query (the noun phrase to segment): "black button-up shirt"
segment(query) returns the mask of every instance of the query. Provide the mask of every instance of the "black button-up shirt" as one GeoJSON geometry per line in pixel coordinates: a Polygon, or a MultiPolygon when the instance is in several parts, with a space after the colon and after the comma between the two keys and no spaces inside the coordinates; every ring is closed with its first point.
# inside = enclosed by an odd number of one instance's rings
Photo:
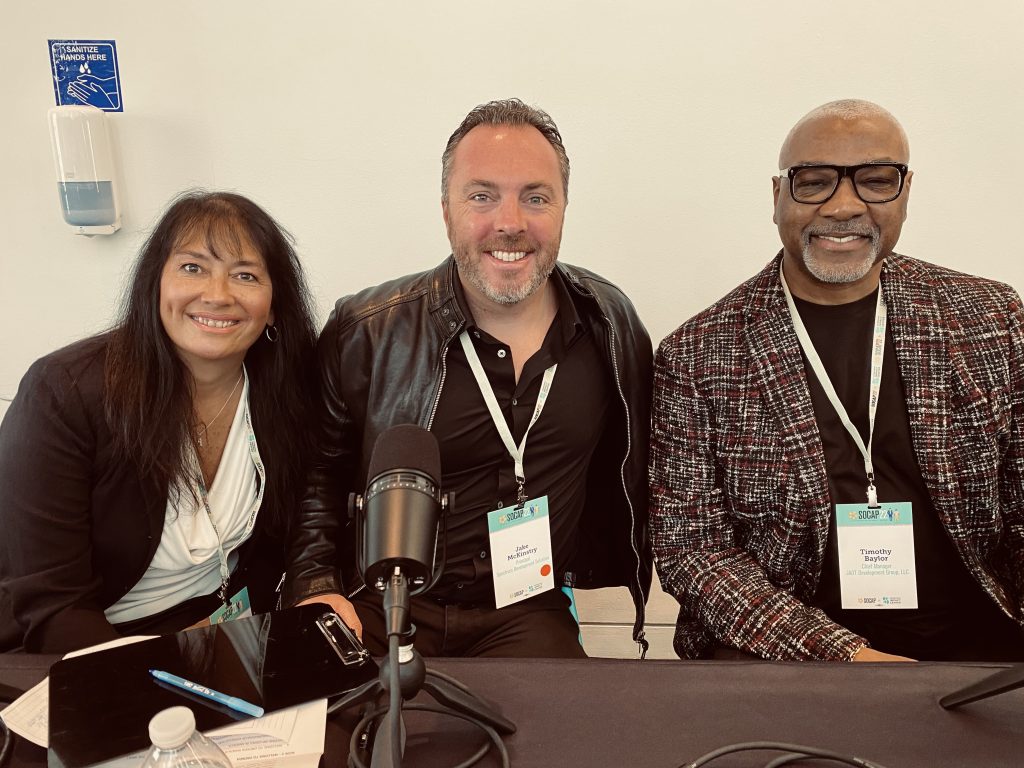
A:
{"type": "MultiPolygon", "coordinates": [[[[558,366],[545,407],[529,433],[524,461],[526,498],[547,496],[556,585],[576,550],[576,532],[584,516],[587,473],[591,456],[602,433],[612,391],[610,376],[594,336],[580,318],[568,288],[556,270],[551,277],[559,308],[540,349],[524,365],[517,384],[510,347],[476,326],[460,283],[456,280],[456,297],[468,321],[467,329],[515,443],[519,445],[533,415],[544,371],[554,364],[558,366]]],[[[441,581],[429,595],[443,601],[494,605],[487,512],[516,503],[517,489],[513,460],[498,433],[460,343],[456,340],[447,348],[447,372],[432,430],[440,444],[443,491],[454,493],[454,503],[447,515],[447,565],[441,581]]]]}

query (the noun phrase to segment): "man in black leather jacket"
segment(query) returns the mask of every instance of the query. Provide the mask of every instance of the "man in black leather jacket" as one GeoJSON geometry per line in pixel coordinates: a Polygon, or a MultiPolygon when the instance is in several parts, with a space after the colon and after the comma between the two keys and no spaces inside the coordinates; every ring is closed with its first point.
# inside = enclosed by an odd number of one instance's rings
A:
{"type": "Polygon", "coordinates": [[[444,491],[456,491],[454,508],[448,512],[448,560],[438,587],[411,601],[417,648],[426,655],[582,656],[568,588],[628,587],[636,608],[633,637],[644,651],[644,607],[651,581],[646,482],[652,357],[651,342],[630,301],[613,284],[585,270],[556,262],[567,195],[569,163],[557,129],[549,116],[514,99],[475,107],[452,136],[443,156],[442,203],[454,255],[429,272],[403,277],[338,301],[319,341],[323,399],[318,454],[291,547],[291,563],[283,594],[285,605],[317,600],[331,604],[377,654],[386,649],[379,593],[364,588],[355,567],[355,530],[347,514],[349,492],[364,492],[374,441],[389,426],[412,423],[432,431],[440,440],[444,491]],[[490,562],[487,514],[528,498],[549,503],[553,582],[539,594],[497,609],[490,562]],[[531,441],[519,465],[485,404],[491,388],[515,446],[531,441]]]}

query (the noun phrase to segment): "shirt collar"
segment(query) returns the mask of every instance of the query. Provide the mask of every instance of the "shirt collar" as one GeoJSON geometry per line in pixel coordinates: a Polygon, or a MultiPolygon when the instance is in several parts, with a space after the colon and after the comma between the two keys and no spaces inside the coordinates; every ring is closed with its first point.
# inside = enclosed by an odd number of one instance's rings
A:
{"type": "MultiPolygon", "coordinates": [[[[575,303],[566,283],[566,279],[557,267],[552,272],[549,278],[555,291],[558,309],[555,321],[559,323],[561,330],[561,336],[566,346],[570,344],[578,334],[583,333],[585,328],[575,303]]],[[[467,329],[471,332],[480,330],[476,323],[464,291],[456,264],[455,270],[454,289],[456,301],[467,321],[467,329]]]]}

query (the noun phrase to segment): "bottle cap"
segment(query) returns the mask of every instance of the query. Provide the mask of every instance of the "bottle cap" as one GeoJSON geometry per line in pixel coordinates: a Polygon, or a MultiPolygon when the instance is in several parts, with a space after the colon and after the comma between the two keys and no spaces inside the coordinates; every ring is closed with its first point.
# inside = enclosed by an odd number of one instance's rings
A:
{"type": "Polygon", "coordinates": [[[195,730],[195,717],[191,710],[184,706],[176,706],[164,710],[155,715],[150,721],[148,729],[151,742],[160,749],[173,749],[181,746],[191,737],[195,730]]]}

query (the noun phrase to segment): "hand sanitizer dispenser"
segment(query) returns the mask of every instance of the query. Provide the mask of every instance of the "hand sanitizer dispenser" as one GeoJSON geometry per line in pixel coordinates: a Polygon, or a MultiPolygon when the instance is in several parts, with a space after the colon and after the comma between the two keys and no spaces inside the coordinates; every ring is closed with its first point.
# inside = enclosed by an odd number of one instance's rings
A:
{"type": "Polygon", "coordinates": [[[120,211],[115,187],[113,153],[103,110],[90,106],[55,106],[48,111],[48,117],[61,206],[64,220],[80,234],[89,236],[97,234],[114,234],[121,226],[120,211]]]}

